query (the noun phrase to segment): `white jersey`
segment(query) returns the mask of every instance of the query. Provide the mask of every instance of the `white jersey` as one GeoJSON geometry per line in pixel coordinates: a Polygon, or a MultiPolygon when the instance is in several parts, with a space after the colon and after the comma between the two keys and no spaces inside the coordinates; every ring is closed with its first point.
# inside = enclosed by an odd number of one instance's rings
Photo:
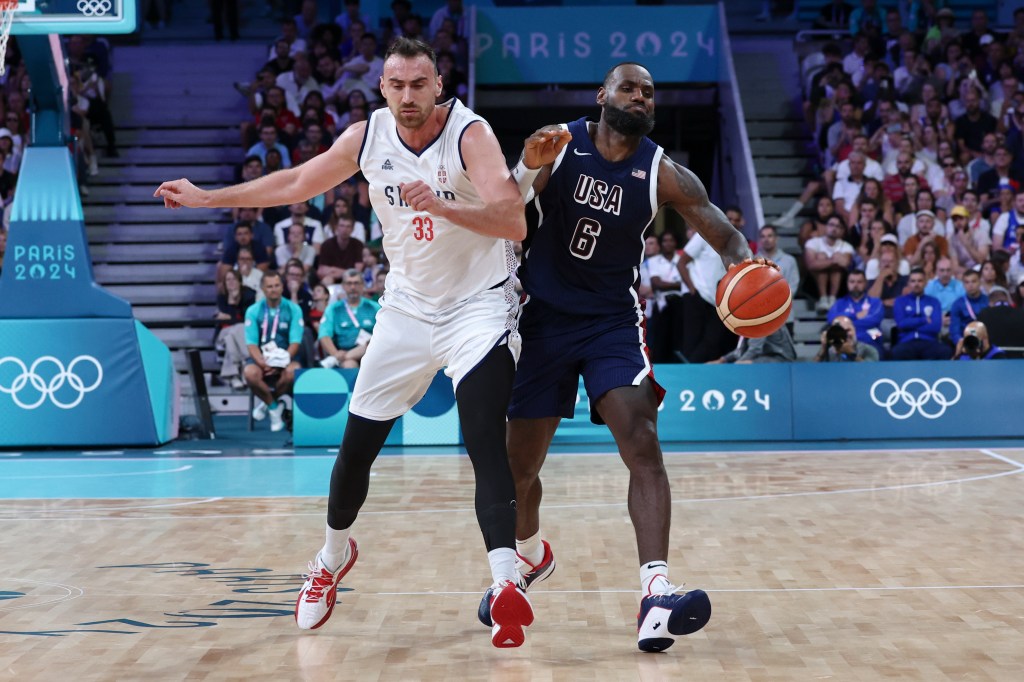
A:
{"type": "Polygon", "coordinates": [[[483,203],[466,174],[459,143],[468,126],[477,122],[488,124],[455,98],[442,105],[449,108],[448,118],[438,137],[419,153],[414,152],[400,139],[394,115],[386,108],[374,111],[368,121],[358,161],[361,171],[368,182],[370,199],[383,231],[383,247],[390,263],[382,305],[393,307],[418,317],[428,318],[483,291],[499,287],[510,279],[514,258],[510,242],[478,234],[437,216],[415,211],[400,199],[399,184],[423,180],[443,199],[466,205],[483,203]]]}

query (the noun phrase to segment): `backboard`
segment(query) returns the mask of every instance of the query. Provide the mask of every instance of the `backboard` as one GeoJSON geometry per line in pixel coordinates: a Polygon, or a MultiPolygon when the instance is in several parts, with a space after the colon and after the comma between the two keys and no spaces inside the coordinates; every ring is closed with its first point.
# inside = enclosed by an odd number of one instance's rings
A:
{"type": "Polygon", "coordinates": [[[136,29],[137,13],[137,0],[18,0],[18,7],[13,18],[12,35],[71,34],[116,34],[131,33],[136,29]]]}

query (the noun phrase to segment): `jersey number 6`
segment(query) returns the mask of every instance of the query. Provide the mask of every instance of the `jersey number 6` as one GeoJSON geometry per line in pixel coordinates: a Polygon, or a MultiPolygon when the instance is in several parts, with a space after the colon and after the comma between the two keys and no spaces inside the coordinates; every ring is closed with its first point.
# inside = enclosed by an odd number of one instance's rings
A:
{"type": "Polygon", "coordinates": [[[584,217],[579,220],[571,240],[569,250],[576,257],[583,260],[590,260],[596,247],[597,238],[600,234],[602,229],[599,222],[589,217],[584,217]]]}
{"type": "Polygon", "coordinates": [[[413,235],[416,240],[423,240],[432,241],[434,237],[433,227],[431,218],[427,216],[415,216],[412,221],[414,229],[413,235]]]}

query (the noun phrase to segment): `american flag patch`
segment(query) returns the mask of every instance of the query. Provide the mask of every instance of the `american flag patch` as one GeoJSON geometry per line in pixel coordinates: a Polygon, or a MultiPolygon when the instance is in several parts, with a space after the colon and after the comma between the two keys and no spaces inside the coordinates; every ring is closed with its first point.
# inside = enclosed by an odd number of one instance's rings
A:
{"type": "Polygon", "coordinates": [[[632,176],[641,179],[646,179],[647,175],[646,171],[639,169],[632,169],[632,176]]]}

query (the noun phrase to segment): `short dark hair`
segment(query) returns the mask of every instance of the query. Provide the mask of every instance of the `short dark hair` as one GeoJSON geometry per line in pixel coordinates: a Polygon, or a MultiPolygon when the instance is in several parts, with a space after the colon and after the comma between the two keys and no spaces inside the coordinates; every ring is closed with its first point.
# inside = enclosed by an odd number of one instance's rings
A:
{"type": "Polygon", "coordinates": [[[738,205],[732,204],[725,207],[724,212],[726,213],[731,211],[737,213],[742,217],[744,216],[742,209],[738,205]]]}
{"type": "Polygon", "coordinates": [[[276,278],[283,283],[283,279],[280,272],[276,270],[268,270],[263,273],[261,281],[261,285],[266,282],[270,278],[276,278]]]}
{"type": "Polygon", "coordinates": [[[393,55],[405,58],[414,58],[420,56],[425,56],[429,58],[434,68],[435,72],[437,72],[435,52],[431,46],[425,42],[421,40],[404,36],[399,36],[392,41],[387,50],[384,57],[385,62],[393,55]]]}
{"type": "Polygon", "coordinates": [[[923,277],[927,277],[922,267],[914,267],[909,273],[911,276],[915,274],[919,274],[923,277]]]}
{"type": "Polygon", "coordinates": [[[258,155],[254,154],[246,157],[243,162],[243,166],[247,165],[253,162],[258,162],[263,166],[263,159],[258,155]]]}
{"type": "Polygon", "coordinates": [[[980,278],[980,274],[977,270],[971,269],[967,269],[960,278],[965,281],[969,277],[976,277],[980,278]]]}
{"type": "Polygon", "coordinates": [[[775,225],[771,224],[765,224],[760,228],[759,232],[763,232],[765,230],[769,230],[773,232],[773,233],[777,235],[778,231],[775,225]]]}
{"type": "Polygon", "coordinates": [[[630,65],[648,70],[644,65],[637,62],[625,61],[612,66],[606,73],[602,81],[602,87],[607,86],[614,72],[620,67],[630,65]]]}
{"type": "Polygon", "coordinates": [[[849,272],[848,276],[858,275],[866,278],[866,274],[864,270],[857,268],[859,269],[854,269],[849,272]]]}

